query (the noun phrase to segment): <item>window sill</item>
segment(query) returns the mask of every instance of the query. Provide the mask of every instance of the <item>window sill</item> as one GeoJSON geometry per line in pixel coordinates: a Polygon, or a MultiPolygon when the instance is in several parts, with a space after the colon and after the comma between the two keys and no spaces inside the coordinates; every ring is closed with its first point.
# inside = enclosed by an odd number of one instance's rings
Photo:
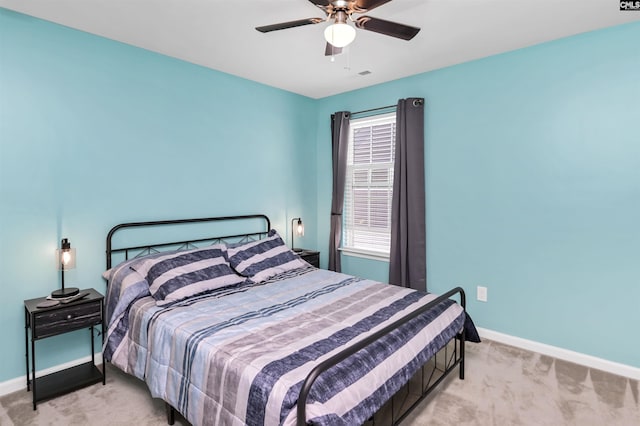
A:
{"type": "Polygon", "coordinates": [[[363,258],[367,259],[380,261],[389,262],[389,254],[385,253],[364,250],[360,249],[346,248],[341,248],[337,249],[342,252],[342,254],[349,256],[363,258]]]}

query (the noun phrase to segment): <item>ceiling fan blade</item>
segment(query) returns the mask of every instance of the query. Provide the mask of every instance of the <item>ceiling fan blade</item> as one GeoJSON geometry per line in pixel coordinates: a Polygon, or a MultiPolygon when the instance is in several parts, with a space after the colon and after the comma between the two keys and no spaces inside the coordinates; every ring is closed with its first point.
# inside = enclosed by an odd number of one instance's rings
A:
{"type": "Polygon", "coordinates": [[[366,12],[378,7],[392,0],[356,0],[355,3],[356,6],[356,10],[360,13],[366,12]]]}
{"type": "Polygon", "coordinates": [[[312,3],[317,6],[324,7],[331,5],[329,0],[308,0],[312,3]]]}
{"type": "Polygon", "coordinates": [[[366,30],[375,32],[405,40],[411,40],[420,30],[420,28],[410,26],[394,22],[384,20],[367,16],[362,16],[355,21],[356,27],[366,30]]]}
{"type": "Polygon", "coordinates": [[[256,30],[264,33],[279,30],[291,28],[311,24],[315,24],[326,21],[322,18],[307,18],[309,19],[304,19],[276,24],[268,25],[266,26],[256,27],[256,30]]]}
{"type": "Polygon", "coordinates": [[[326,44],[325,51],[325,56],[331,56],[336,55],[342,53],[342,48],[334,46],[327,42],[326,44]]]}

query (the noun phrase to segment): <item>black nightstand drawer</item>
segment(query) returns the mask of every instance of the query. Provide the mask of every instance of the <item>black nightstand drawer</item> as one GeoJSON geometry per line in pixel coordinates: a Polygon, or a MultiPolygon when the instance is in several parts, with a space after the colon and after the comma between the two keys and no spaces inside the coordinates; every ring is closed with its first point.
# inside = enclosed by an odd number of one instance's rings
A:
{"type": "Polygon", "coordinates": [[[70,305],[71,306],[45,311],[34,313],[33,338],[37,339],[88,327],[95,325],[100,324],[102,320],[102,300],[97,300],[86,303],[70,305]]]}
{"type": "Polygon", "coordinates": [[[319,254],[313,254],[304,257],[304,260],[313,266],[317,268],[319,268],[319,254]]]}
{"type": "Polygon", "coordinates": [[[301,250],[297,250],[296,253],[304,260],[313,266],[317,268],[319,268],[320,260],[318,251],[315,251],[303,249],[301,250]]]}

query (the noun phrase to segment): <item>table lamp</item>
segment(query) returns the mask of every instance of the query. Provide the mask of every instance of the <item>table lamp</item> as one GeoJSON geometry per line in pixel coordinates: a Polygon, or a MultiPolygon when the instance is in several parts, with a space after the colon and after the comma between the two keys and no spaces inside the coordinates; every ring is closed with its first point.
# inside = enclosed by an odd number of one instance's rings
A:
{"type": "Polygon", "coordinates": [[[56,250],[56,255],[58,268],[61,272],[61,289],[53,291],[51,294],[51,298],[64,298],[73,296],[79,293],[79,289],[73,287],[65,288],[64,274],[65,270],[74,269],[76,266],[76,250],[72,248],[68,239],[64,238],[61,242],[61,248],[56,250]]]}

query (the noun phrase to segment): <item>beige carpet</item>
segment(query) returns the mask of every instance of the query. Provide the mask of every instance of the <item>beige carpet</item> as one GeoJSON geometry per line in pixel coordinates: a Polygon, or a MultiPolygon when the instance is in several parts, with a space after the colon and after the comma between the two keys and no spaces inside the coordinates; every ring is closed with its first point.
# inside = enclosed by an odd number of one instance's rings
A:
{"type": "MultiPolygon", "coordinates": [[[[403,422],[403,426],[442,425],[598,425],[639,426],[640,419],[639,382],[493,342],[486,341],[481,344],[468,344],[466,378],[462,382],[455,376],[449,378],[403,422]]],[[[164,403],[151,399],[145,384],[108,366],[106,385],[97,384],[58,398],[39,403],[37,411],[32,410],[31,393],[24,390],[0,398],[0,425],[166,425],[164,403]]],[[[187,425],[181,417],[176,419],[176,425],[187,425]]]]}

